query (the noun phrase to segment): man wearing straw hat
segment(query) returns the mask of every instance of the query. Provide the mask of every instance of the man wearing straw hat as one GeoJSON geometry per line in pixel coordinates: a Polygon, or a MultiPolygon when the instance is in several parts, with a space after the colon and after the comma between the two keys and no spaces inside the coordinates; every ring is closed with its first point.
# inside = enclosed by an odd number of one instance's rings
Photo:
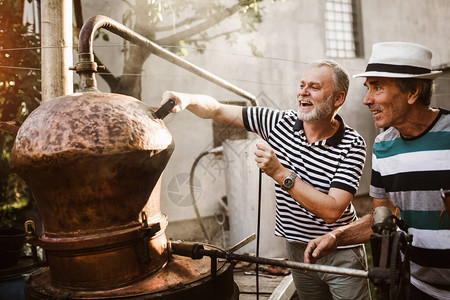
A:
{"type": "MultiPolygon", "coordinates": [[[[413,237],[411,253],[411,290],[410,299],[450,299],[450,232],[447,214],[442,214],[444,206],[440,193],[441,189],[450,190],[450,114],[448,110],[429,107],[433,89],[433,81],[441,72],[431,70],[431,51],[421,45],[398,42],[374,43],[371,57],[365,72],[354,77],[366,77],[364,84],[368,90],[363,102],[372,112],[375,125],[386,130],[375,138],[372,159],[372,173],[370,194],[373,198],[373,207],[388,206],[394,214],[396,208],[400,209],[401,217],[407,224],[413,237]]],[[[320,258],[334,251],[337,246],[367,242],[371,234],[372,213],[355,222],[310,241],[304,255],[305,262],[314,263],[320,258]]]]}

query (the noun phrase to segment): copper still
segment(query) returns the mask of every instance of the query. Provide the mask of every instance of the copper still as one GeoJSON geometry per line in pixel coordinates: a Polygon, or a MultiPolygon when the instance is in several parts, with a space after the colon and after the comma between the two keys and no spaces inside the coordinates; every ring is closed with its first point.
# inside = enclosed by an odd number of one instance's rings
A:
{"type": "Polygon", "coordinates": [[[41,105],[27,118],[18,131],[11,158],[11,166],[28,184],[37,202],[44,228],[44,235],[37,238],[32,242],[45,250],[48,266],[31,277],[26,286],[27,299],[59,298],[64,299],[93,299],[137,297],[141,299],[207,299],[217,293],[220,299],[229,299],[236,293],[231,264],[225,261],[216,264],[211,271],[208,258],[195,260],[170,254],[165,229],[168,223],[167,217],[160,212],[159,197],[150,197],[174,149],[173,138],[158,115],[139,100],[123,95],[98,92],[94,76],[98,66],[93,60],[92,42],[94,31],[99,27],[105,28],[130,40],[145,39],[107,17],[97,16],[87,22],[80,33],[79,62],[75,68],[80,77],[80,92],[56,98],[41,105]]]}

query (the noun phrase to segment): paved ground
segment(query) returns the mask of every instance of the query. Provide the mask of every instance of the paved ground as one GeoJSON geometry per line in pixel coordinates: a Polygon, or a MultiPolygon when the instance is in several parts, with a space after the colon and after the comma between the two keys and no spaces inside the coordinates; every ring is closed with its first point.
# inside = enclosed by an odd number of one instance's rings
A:
{"type": "MultiPolygon", "coordinates": [[[[234,271],[234,280],[238,286],[240,291],[239,300],[252,300],[257,299],[256,290],[256,275],[246,275],[242,269],[234,271]]],[[[278,285],[284,278],[285,276],[265,276],[259,275],[259,300],[267,300],[278,285]]]]}

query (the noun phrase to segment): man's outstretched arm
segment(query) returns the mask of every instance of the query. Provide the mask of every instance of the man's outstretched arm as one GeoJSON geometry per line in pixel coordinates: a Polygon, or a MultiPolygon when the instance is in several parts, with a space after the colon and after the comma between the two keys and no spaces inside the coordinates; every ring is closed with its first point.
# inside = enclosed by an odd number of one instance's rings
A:
{"type": "Polygon", "coordinates": [[[161,105],[171,99],[176,101],[175,107],[170,112],[175,113],[187,109],[199,117],[205,119],[211,119],[237,127],[244,128],[244,125],[242,117],[242,106],[222,104],[212,97],[207,95],[195,94],[189,94],[169,91],[165,91],[163,94],[161,105]]]}

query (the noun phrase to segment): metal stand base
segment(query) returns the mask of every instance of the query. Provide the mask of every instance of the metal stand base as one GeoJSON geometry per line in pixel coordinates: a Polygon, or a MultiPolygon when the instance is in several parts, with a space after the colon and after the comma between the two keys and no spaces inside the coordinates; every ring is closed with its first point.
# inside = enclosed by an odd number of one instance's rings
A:
{"type": "Polygon", "coordinates": [[[143,299],[161,299],[165,300],[188,299],[198,300],[217,299],[230,300],[239,298],[239,291],[237,286],[233,280],[233,264],[229,262],[218,262],[216,275],[211,275],[211,263],[210,259],[206,257],[198,260],[194,260],[190,258],[174,255],[167,265],[153,276],[147,279],[137,283],[113,290],[97,291],[90,291],[62,290],[51,286],[50,279],[50,274],[48,268],[44,268],[39,272],[31,277],[26,284],[25,289],[26,299],[143,299]]]}

